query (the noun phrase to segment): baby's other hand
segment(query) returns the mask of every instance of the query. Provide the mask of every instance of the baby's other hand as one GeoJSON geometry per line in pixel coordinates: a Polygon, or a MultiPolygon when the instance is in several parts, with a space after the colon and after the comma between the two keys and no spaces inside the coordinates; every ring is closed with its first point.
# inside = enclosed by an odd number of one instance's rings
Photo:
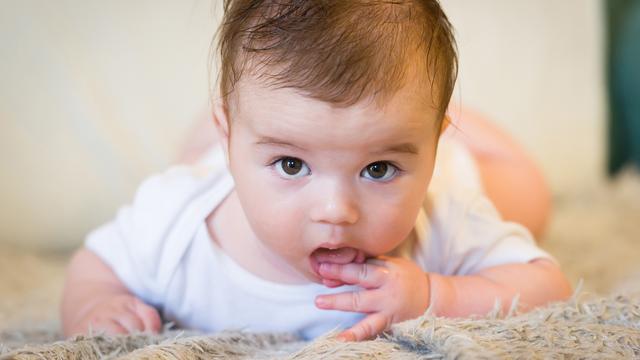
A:
{"type": "Polygon", "coordinates": [[[69,333],[74,334],[81,334],[98,333],[103,332],[108,335],[121,334],[126,334],[138,331],[145,332],[158,333],[162,326],[162,322],[158,312],[156,309],[146,304],[135,296],[127,294],[123,294],[110,297],[98,303],[88,310],[72,328],[69,333]]]}

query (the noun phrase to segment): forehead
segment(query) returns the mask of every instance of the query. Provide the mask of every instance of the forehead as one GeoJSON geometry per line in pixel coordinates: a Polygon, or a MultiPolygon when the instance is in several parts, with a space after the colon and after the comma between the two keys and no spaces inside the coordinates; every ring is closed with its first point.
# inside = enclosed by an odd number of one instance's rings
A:
{"type": "Polygon", "coordinates": [[[409,141],[430,138],[438,127],[438,111],[428,97],[429,91],[424,90],[419,84],[410,84],[404,87],[382,104],[373,99],[367,99],[350,106],[340,106],[314,99],[304,95],[295,89],[270,87],[250,77],[246,77],[239,82],[229,108],[232,123],[239,123],[248,128],[257,135],[270,136],[287,136],[294,139],[302,139],[307,138],[334,145],[341,139],[353,144],[390,139],[409,141]]]}

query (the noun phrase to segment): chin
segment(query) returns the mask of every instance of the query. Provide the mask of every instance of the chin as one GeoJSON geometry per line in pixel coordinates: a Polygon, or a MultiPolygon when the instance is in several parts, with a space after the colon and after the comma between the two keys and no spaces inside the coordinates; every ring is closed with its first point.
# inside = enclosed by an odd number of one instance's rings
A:
{"type": "Polygon", "coordinates": [[[305,273],[304,276],[309,282],[317,284],[323,285],[321,278],[316,275],[308,273],[305,273]]]}

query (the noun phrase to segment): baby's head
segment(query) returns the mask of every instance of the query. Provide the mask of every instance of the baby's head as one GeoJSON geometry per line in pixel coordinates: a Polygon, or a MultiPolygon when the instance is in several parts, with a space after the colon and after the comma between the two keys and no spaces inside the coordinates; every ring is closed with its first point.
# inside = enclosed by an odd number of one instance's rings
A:
{"type": "Polygon", "coordinates": [[[219,49],[221,57],[220,92],[215,114],[240,202],[259,243],[283,265],[312,280],[318,281],[317,262],[325,255],[335,255],[335,262],[359,261],[365,256],[377,256],[393,250],[410,234],[433,172],[437,143],[455,81],[457,60],[451,26],[437,0],[226,0],[223,23],[219,33],[219,49]]]}

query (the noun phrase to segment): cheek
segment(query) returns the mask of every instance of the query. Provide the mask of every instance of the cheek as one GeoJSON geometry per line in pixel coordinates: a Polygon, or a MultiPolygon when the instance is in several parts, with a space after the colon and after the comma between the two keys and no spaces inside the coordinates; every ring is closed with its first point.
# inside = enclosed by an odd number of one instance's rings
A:
{"type": "Polygon", "coordinates": [[[260,242],[284,257],[297,256],[302,246],[303,225],[305,212],[301,205],[300,199],[290,192],[286,192],[274,182],[273,175],[269,175],[268,169],[253,165],[235,172],[236,184],[236,190],[243,205],[243,209],[249,223],[260,242]]]}
{"type": "Polygon", "coordinates": [[[366,243],[363,247],[372,254],[381,255],[390,251],[399,245],[407,236],[413,228],[415,224],[415,220],[420,206],[404,204],[404,206],[390,207],[386,207],[370,214],[368,225],[365,230],[366,234],[364,238],[366,243]]]}
{"type": "Polygon", "coordinates": [[[384,197],[377,197],[374,202],[368,202],[364,208],[367,209],[366,225],[363,230],[367,234],[363,237],[366,243],[364,247],[370,252],[374,254],[379,255],[389,252],[400,244],[409,234],[415,225],[416,218],[423,202],[426,191],[426,185],[427,179],[424,177],[417,177],[398,185],[403,190],[384,197]]]}

